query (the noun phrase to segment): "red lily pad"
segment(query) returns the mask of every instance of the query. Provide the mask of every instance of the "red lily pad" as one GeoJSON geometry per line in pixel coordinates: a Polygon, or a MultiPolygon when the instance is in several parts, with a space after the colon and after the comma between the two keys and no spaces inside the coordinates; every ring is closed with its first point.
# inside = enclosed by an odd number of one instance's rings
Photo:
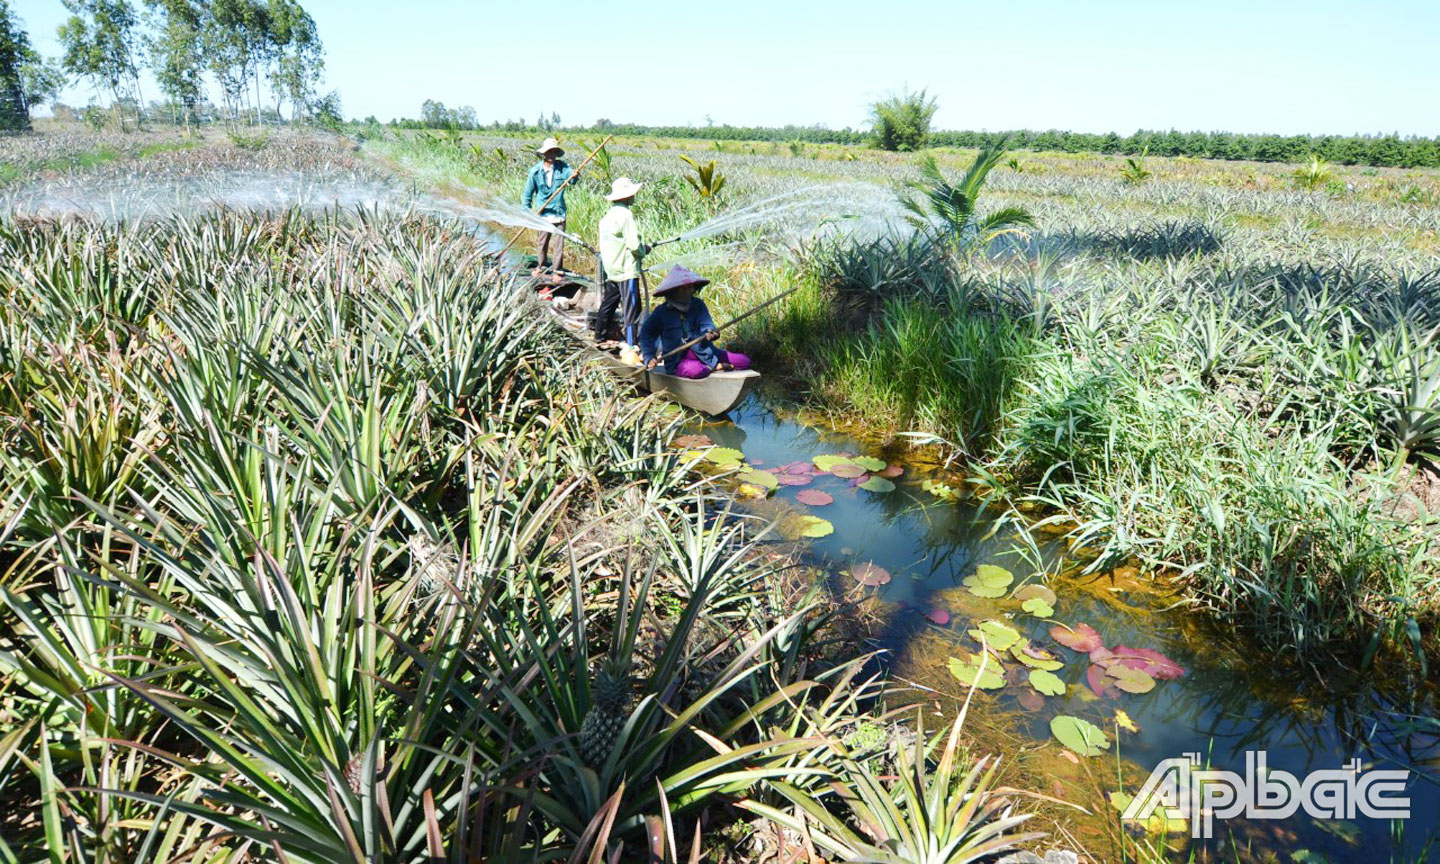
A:
{"type": "Polygon", "coordinates": [[[713,443],[712,439],[705,435],[701,434],[688,434],[675,438],[672,442],[674,446],[685,448],[698,448],[711,446],[713,443]]]}
{"type": "Polygon", "coordinates": [[[1120,645],[1115,647],[1114,653],[1120,663],[1128,667],[1145,673],[1158,680],[1171,680],[1179,678],[1185,674],[1185,670],[1174,661],[1157,651],[1150,649],[1136,648],[1120,645]]]}
{"type": "Polygon", "coordinates": [[[848,484],[850,488],[854,488],[858,487],[870,479],[870,475],[866,473],[850,479],[848,484]]]}
{"type": "Polygon", "coordinates": [[[1103,647],[1103,641],[1098,632],[1088,625],[1083,623],[1068,627],[1060,623],[1050,628],[1050,635],[1052,639],[1068,648],[1083,653],[1090,652],[1103,647]]]}
{"type": "Polygon", "coordinates": [[[1118,659],[1112,651],[1102,645],[1094,649],[1089,652],[1089,658],[1091,662],[1103,666],[1107,666],[1114,662],[1118,659]]]}
{"type": "Polygon", "coordinates": [[[945,626],[951,621],[951,614],[946,610],[937,608],[926,612],[925,617],[931,622],[940,626],[945,626]]]}
{"type": "Polygon", "coordinates": [[[865,468],[857,464],[850,462],[843,462],[834,465],[830,470],[830,473],[837,477],[845,479],[852,479],[862,477],[868,473],[865,468]]]}
{"type": "Polygon", "coordinates": [[[778,469],[780,473],[800,475],[814,475],[815,469],[813,463],[807,460],[789,462],[783,465],[778,469]]]}
{"type": "Polygon", "coordinates": [[[782,472],[774,475],[780,485],[787,486],[805,486],[813,482],[813,477],[809,475],[791,474],[782,472]]]}
{"type": "Polygon", "coordinates": [[[1096,696],[1101,698],[1118,699],[1120,694],[1118,689],[1113,685],[1113,680],[1107,676],[1105,667],[1097,665],[1091,665],[1086,671],[1086,680],[1089,687],[1096,696]]]}
{"type": "Polygon", "coordinates": [[[824,506],[833,503],[833,496],[820,490],[812,489],[803,489],[795,495],[797,501],[808,506],[824,506]]]}
{"type": "Polygon", "coordinates": [[[1030,688],[1023,688],[1019,693],[1017,700],[1021,707],[1028,712],[1037,712],[1043,709],[1044,703],[1044,696],[1035,690],[1030,688]]]}
{"type": "Polygon", "coordinates": [[[871,562],[863,562],[852,565],[849,569],[849,574],[861,584],[871,587],[878,587],[891,581],[891,574],[884,568],[871,562]]]}
{"type": "Polygon", "coordinates": [[[903,475],[905,470],[902,466],[895,464],[891,464],[879,471],[873,472],[879,476],[889,479],[893,479],[903,475]]]}

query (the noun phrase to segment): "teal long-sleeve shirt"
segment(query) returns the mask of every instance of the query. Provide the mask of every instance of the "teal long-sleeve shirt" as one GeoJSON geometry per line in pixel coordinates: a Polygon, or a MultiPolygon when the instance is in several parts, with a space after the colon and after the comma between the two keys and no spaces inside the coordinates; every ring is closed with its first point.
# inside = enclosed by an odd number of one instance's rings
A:
{"type": "MultiPolygon", "coordinates": [[[[550,182],[546,182],[544,162],[538,162],[530,169],[523,195],[523,204],[526,209],[531,209],[537,201],[542,204],[572,176],[573,172],[569,165],[562,160],[556,159],[550,182]]],[[[540,216],[552,216],[562,219],[566,216],[565,194],[563,191],[540,210],[540,216]]]]}

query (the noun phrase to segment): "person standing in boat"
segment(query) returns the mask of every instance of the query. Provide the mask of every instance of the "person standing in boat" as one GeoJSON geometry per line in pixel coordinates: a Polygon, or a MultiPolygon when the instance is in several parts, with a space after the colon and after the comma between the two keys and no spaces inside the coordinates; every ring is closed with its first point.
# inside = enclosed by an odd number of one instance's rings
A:
{"type": "Polygon", "coordinates": [[[565,238],[566,214],[565,187],[574,173],[568,164],[560,158],[564,152],[555,138],[546,138],[536,151],[541,159],[529,171],[523,195],[523,206],[530,211],[538,200],[541,206],[539,216],[556,227],[554,232],[537,230],[536,266],[531,275],[538,278],[549,268],[550,255],[553,243],[554,262],[553,270],[556,274],[563,269],[565,238]]]}
{"type": "Polygon", "coordinates": [[[596,343],[607,344],[617,308],[621,309],[625,346],[637,345],[641,311],[639,291],[639,265],[649,248],[642,242],[631,208],[642,186],[626,177],[620,177],[613,181],[611,193],[606,198],[613,204],[599,222],[598,235],[601,268],[602,294],[594,325],[596,343]]]}
{"type": "Polygon", "coordinates": [[[675,266],[655,291],[655,298],[665,301],[652,311],[641,327],[640,347],[647,369],[652,369],[663,360],[666,372],[684,378],[701,379],[716,371],[742,370],[750,368],[751,362],[747,355],[727,351],[713,344],[718,337],[713,320],[705,303],[695,294],[710,281],[682,266],[675,266]],[[684,352],[665,356],[686,343],[704,337],[684,352]]]}

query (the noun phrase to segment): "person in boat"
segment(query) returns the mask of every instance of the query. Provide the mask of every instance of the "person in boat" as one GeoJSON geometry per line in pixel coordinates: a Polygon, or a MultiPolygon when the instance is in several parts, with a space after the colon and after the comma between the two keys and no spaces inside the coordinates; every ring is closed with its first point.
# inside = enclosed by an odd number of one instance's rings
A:
{"type": "Polygon", "coordinates": [[[612,205],[600,220],[598,230],[598,246],[600,255],[602,294],[594,325],[594,335],[597,343],[606,346],[610,344],[610,334],[617,308],[621,310],[624,343],[628,346],[637,346],[641,309],[639,290],[639,268],[648,248],[642,241],[631,209],[642,186],[625,177],[613,180],[611,193],[606,197],[612,205]]]}
{"type": "Polygon", "coordinates": [[[666,373],[685,378],[701,379],[716,371],[742,370],[750,368],[751,362],[746,355],[724,350],[713,343],[718,337],[713,320],[704,301],[695,295],[710,281],[682,266],[676,266],[666,276],[655,292],[655,297],[664,301],[652,311],[641,327],[640,347],[647,369],[652,369],[663,361],[666,373]],[[670,354],[682,345],[700,337],[704,338],[683,352],[670,354]]]}
{"type": "Polygon", "coordinates": [[[575,173],[561,158],[564,153],[555,138],[546,138],[536,151],[541,159],[530,169],[523,194],[523,206],[529,211],[538,202],[541,206],[538,216],[556,227],[556,232],[537,230],[536,266],[531,275],[538,278],[549,268],[553,245],[553,272],[563,271],[566,217],[565,187],[575,173]]]}

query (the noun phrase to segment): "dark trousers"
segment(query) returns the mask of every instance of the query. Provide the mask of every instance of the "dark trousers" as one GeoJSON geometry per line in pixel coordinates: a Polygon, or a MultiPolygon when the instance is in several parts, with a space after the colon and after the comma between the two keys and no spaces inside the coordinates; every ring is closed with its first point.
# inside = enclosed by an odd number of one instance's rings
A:
{"type": "MultiPolygon", "coordinates": [[[[537,230],[537,267],[546,267],[553,244],[554,256],[553,269],[562,271],[565,242],[564,234],[537,230]]],[[[564,231],[566,222],[562,221],[556,224],[558,231],[564,231]]]]}
{"type": "Polygon", "coordinates": [[[624,341],[630,344],[637,344],[641,312],[638,285],[638,278],[618,281],[607,280],[603,282],[603,289],[595,323],[595,336],[597,340],[608,340],[617,309],[621,310],[624,333],[624,341]]]}

